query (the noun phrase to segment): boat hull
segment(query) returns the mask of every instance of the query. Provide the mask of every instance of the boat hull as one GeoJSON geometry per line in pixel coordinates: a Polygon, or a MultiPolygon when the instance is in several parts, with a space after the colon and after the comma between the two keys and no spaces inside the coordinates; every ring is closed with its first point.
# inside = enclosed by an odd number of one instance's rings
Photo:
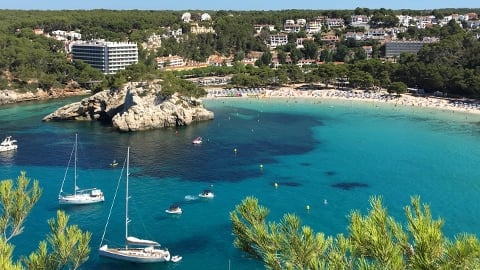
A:
{"type": "Polygon", "coordinates": [[[12,146],[1,146],[0,148],[0,152],[2,152],[15,150],[19,147],[16,145],[12,146]]]}
{"type": "Polygon", "coordinates": [[[135,248],[109,248],[106,246],[102,246],[99,250],[99,254],[100,256],[112,259],[137,263],[152,263],[167,262],[171,259],[169,251],[160,249],[135,248]]]}
{"type": "Polygon", "coordinates": [[[211,192],[206,193],[204,192],[205,193],[200,193],[198,196],[202,198],[207,198],[209,199],[214,198],[214,194],[211,192]]]}
{"type": "Polygon", "coordinates": [[[15,150],[18,148],[18,144],[17,146],[16,143],[17,141],[13,139],[12,138],[11,136],[7,136],[0,144],[0,152],[10,151],[15,150]]]}
{"type": "Polygon", "coordinates": [[[166,213],[171,214],[182,214],[182,210],[165,210],[166,213]]]}
{"type": "Polygon", "coordinates": [[[80,205],[97,203],[104,202],[104,197],[103,195],[99,196],[92,196],[88,194],[76,194],[78,195],[73,195],[59,196],[59,204],[66,205],[80,205]]]}

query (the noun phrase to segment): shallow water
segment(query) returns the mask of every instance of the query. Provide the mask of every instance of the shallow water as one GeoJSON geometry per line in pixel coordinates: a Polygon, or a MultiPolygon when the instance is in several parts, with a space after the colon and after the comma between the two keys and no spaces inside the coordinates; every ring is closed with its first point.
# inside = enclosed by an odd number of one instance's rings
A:
{"type": "MultiPolygon", "coordinates": [[[[480,161],[480,116],[438,110],[398,107],[380,103],[354,103],[350,101],[323,101],[312,99],[226,99],[205,100],[205,106],[215,112],[215,120],[181,128],[132,133],[118,133],[97,123],[41,122],[41,118],[72,99],[4,106],[0,107],[1,136],[11,135],[18,140],[19,148],[16,152],[0,154],[0,179],[15,178],[24,170],[31,179],[38,179],[43,189],[43,195],[26,222],[24,233],[11,242],[16,245],[15,256],[32,252],[48,231],[47,219],[54,217],[58,208],[57,197],[76,133],[79,137],[79,187],[100,187],[106,195],[105,203],[86,206],[62,208],[71,216],[69,221],[92,233],[90,260],[81,269],[230,269],[263,269],[262,264],[248,258],[233,247],[229,212],[247,196],[257,196],[261,204],[270,208],[270,220],[278,220],[287,212],[299,214],[304,224],[330,235],[346,232],[347,217],[353,208],[365,213],[369,208],[368,200],[371,195],[381,195],[390,214],[404,223],[403,207],[408,204],[412,195],[421,195],[422,201],[431,204],[433,216],[445,219],[444,232],[449,238],[462,231],[480,235],[479,211],[480,173],[475,167],[480,161]],[[174,254],[183,255],[182,262],[142,266],[99,259],[97,252],[122,166],[110,168],[108,164],[114,159],[122,163],[125,157],[127,146],[131,146],[130,207],[130,231],[138,237],[158,240],[174,254]],[[179,216],[167,215],[164,210],[174,203],[179,204],[184,212],[179,216]],[[208,187],[217,195],[211,200],[199,199],[198,194],[208,187]],[[203,145],[193,145],[190,141],[197,136],[203,136],[203,145]]],[[[110,244],[123,242],[124,189],[121,185],[106,236],[110,244]]]]}

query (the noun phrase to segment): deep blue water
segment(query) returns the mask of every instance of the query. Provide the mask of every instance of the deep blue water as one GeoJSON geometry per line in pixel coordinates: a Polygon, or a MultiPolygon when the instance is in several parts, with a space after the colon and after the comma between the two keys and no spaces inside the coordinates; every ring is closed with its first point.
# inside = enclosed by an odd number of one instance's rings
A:
{"type": "MultiPolygon", "coordinates": [[[[78,186],[102,188],[106,197],[105,203],[87,206],[63,208],[70,216],[70,223],[92,232],[90,260],[81,269],[229,269],[263,269],[262,264],[247,257],[233,247],[229,212],[247,196],[254,196],[270,210],[270,219],[278,221],[285,213],[297,213],[305,224],[329,235],[346,232],[347,218],[354,208],[366,213],[370,195],[381,195],[390,214],[404,224],[403,207],[408,204],[412,195],[420,195],[423,202],[430,204],[433,216],[445,219],[444,232],[450,238],[461,231],[480,235],[480,222],[477,217],[480,212],[480,171],[476,169],[480,161],[480,116],[407,107],[398,108],[383,104],[291,99],[222,99],[205,101],[205,106],[215,112],[215,120],[180,128],[131,133],[119,133],[97,123],[81,122],[40,122],[43,117],[57,108],[76,99],[35,102],[0,107],[0,137],[11,135],[20,142],[17,152],[0,153],[0,179],[14,179],[24,170],[31,179],[38,179],[44,193],[26,222],[24,233],[13,240],[16,258],[31,253],[48,232],[47,220],[54,217],[58,208],[57,197],[77,132],[79,141],[78,186]],[[141,266],[99,259],[97,252],[121,169],[107,166],[114,159],[124,162],[127,146],[131,146],[130,209],[130,231],[138,237],[158,240],[174,254],[183,255],[182,262],[141,266]],[[169,216],[163,211],[175,202],[183,208],[182,216],[169,216]],[[213,200],[201,200],[196,196],[205,188],[212,188],[216,195],[213,200]],[[204,138],[203,145],[194,145],[190,142],[196,135],[204,138]]],[[[110,244],[123,244],[123,186],[121,186],[106,237],[110,244]]]]}

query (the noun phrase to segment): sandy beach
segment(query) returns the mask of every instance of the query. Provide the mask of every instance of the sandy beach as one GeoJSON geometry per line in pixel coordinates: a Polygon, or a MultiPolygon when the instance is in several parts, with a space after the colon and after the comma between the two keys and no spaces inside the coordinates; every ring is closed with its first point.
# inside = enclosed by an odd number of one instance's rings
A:
{"type": "Polygon", "coordinates": [[[223,97],[246,98],[250,97],[267,98],[282,98],[293,99],[297,98],[328,99],[332,99],[347,100],[363,102],[388,103],[398,106],[403,106],[432,108],[447,111],[480,114],[480,102],[477,100],[448,98],[432,96],[415,96],[411,94],[402,94],[398,96],[395,94],[389,94],[386,90],[374,91],[368,91],[355,89],[351,90],[326,89],[318,90],[312,90],[306,89],[298,90],[296,85],[291,87],[283,87],[276,89],[252,88],[253,89],[241,88],[226,89],[218,88],[207,88],[208,93],[207,98],[219,98],[223,97]]]}

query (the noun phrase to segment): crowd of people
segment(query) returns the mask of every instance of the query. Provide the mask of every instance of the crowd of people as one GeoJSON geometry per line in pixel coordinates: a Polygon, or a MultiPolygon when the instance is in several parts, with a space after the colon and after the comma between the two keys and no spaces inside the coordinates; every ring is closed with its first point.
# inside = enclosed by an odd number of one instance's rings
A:
{"type": "Polygon", "coordinates": [[[320,90],[316,89],[299,89],[292,87],[282,87],[277,89],[255,88],[233,88],[227,89],[217,88],[207,89],[208,93],[207,98],[236,97],[282,98],[304,98],[327,99],[336,99],[375,102],[391,103],[397,106],[406,106],[436,108],[446,110],[459,111],[480,114],[480,101],[468,99],[451,98],[441,97],[430,95],[415,95],[407,93],[398,95],[396,94],[391,94],[384,90],[369,91],[363,90],[324,89],[320,90]]]}

